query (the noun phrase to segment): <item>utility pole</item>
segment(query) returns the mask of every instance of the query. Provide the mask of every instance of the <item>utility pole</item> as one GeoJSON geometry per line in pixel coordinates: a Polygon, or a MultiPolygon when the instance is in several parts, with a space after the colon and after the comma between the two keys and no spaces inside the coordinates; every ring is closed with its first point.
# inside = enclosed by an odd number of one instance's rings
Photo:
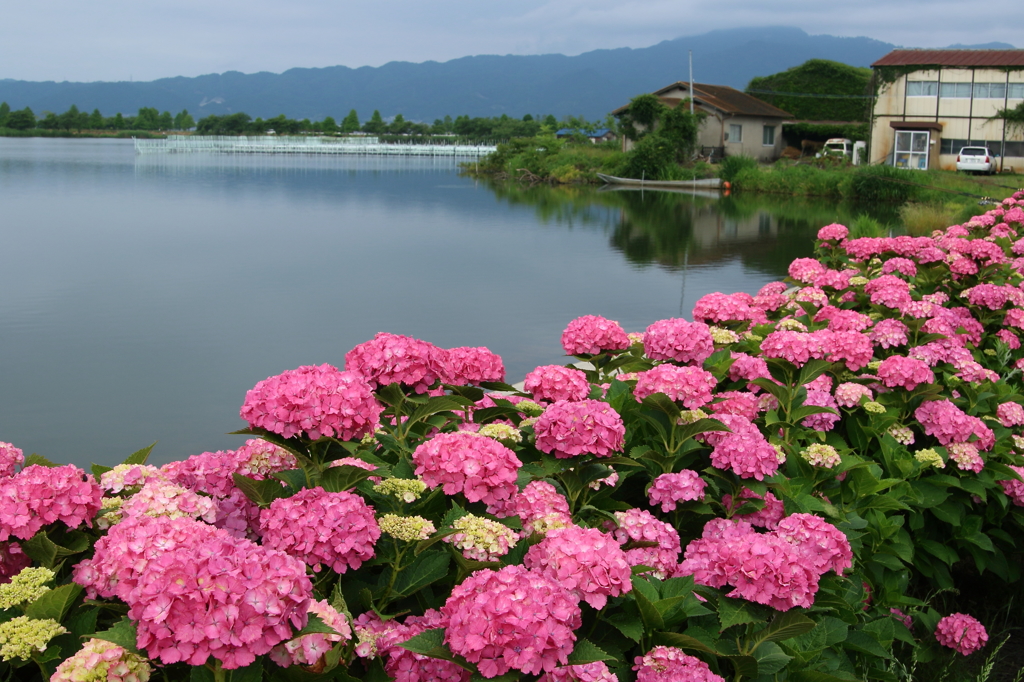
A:
{"type": "Polygon", "coordinates": [[[689,65],[690,97],[690,111],[691,117],[694,113],[694,88],[693,77],[692,54],[692,50],[689,50],[689,65]]]}

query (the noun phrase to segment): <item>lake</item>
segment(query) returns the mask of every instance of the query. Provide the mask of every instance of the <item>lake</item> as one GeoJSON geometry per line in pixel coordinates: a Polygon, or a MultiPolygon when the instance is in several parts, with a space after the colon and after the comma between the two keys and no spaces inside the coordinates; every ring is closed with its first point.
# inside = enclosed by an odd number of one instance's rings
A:
{"type": "Polygon", "coordinates": [[[488,185],[460,175],[451,160],[221,155],[135,155],[131,140],[0,139],[0,439],[58,462],[115,464],[133,451],[158,440],[152,461],[160,463],[210,450],[235,448],[244,440],[226,433],[244,426],[237,413],[247,390],[261,379],[304,364],[343,364],[345,352],[381,331],[415,336],[442,346],[486,346],[503,357],[511,383],[539,364],[567,363],[558,339],[569,320],[588,313],[615,319],[628,331],[640,331],[657,319],[688,315],[697,298],[714,291],[751,291],[784,276],[791,259],[810,255],[819,226],[849,217],[836,205],[732,197],[717,199],[662,192],[488,185]]]}

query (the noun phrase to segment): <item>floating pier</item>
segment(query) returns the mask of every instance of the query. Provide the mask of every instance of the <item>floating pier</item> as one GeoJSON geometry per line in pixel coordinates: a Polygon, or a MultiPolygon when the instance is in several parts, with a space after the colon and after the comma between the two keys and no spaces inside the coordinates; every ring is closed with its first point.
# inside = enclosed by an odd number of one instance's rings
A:
{"type": "Polygon", "coordinates": [[[309,136],[200,136],[170,135],[166,139],[154,140],[133,138],[136,154],[168,153],[286,154],[388,156],[451,157],[478,158],[496,151],[496,147],[491,145],[467,145],[431,143],[417,144],[382,143],[375,137],[348,137],[344,138],[309,136]]]}

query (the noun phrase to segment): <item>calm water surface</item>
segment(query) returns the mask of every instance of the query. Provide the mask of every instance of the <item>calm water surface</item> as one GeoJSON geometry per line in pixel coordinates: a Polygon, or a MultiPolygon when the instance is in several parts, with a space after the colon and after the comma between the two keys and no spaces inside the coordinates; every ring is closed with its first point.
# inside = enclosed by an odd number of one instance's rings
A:
{"type": "Polygon", "coordinates": [[[244,425],[237,413],[246,391],[263,378],[307,363],[343,365],[345,352],[381,331],[417,336],[441,346],[487,346],[502,356],[512,382],[539,364],[564,363],[559,335],[571,318],[597,313],[618,321],[628,330],[642,330],[656,319],[686,315],[700,296],[713,291],[754,291],[783,275],[791,258],[809,255],[817,227],[842,217],[834,207],[707,199],[678,194],[490,187],[459,175],[451,163],[425,160],[220,156],[136,156],[130,141],[0,139],[0,439],[59,462],[111,464],[156,440],[155,463],[242,444],[242,437],[225,434],[244,425]]]}

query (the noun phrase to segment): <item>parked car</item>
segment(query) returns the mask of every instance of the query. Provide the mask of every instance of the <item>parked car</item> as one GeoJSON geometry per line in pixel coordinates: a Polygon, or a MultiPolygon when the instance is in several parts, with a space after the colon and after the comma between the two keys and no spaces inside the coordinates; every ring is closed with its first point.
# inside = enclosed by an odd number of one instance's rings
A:
{"type": "Polygon", "coordinates": [[[849,158],[854,165],[859,165],[862,160],[862,155],[866,153],[866,144],[863,140],[855,142],[846,138],[831,138],[826,141],[821,152],[815,156],[818,158],[825,156],[834,156],[849,158]]]}
{"type": "Polygon", "coordinates": [[[958,154],[956,162],[956,167],[957,171],[990,174],[994,173],[996,169],[996,156],[985,147],[971,146],[973,147],[963,147],[958,154]]]}

